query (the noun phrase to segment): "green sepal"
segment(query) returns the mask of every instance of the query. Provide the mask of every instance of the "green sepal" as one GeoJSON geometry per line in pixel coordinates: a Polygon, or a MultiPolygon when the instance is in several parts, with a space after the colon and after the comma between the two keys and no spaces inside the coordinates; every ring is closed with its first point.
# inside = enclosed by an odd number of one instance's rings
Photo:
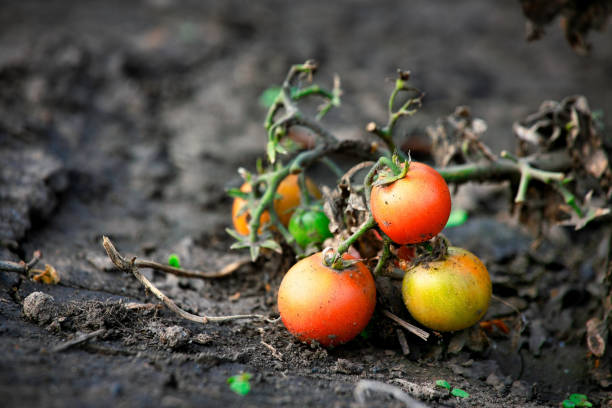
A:
{"type": "Polygon", "coordinates": [[[283,144],[277,143],[275,148],[277,153],[283,154],[287,154],[289,153],[288,150],[282,145],[283,144]]]}
{"type": "Polygon", "coordinates": [[[244,236],[240,234],[235,230],[230,228],[226,228],[225,231],[232,237],[238,241],[244,241],[244,236]]]}
{"type": "Polygon", "coordinates": [[[244,192],[237,188],[232,188],[227,190],[227,194],[231,197],[236,198],[240,198],[246,200],[248,199],[249,195],[249,193],[244,192]]]}
{"type": "Polygon", "coordinates": [[[252,262],[255,262],[257,259],[259,255],[260,251],[260,247],[258,245],[252,244],[254,245],[250,245],[250,254],[252,262]]]}
{"type": "Polygon", "coordinates": [[[237,243],[233,243],[230,247],[231,250],[237,249],[241,249],[246,248],[250,246],[250,243],[244,242],[235,242],[237,243]]]}
{"type": "Polygon", "coordinates": [[[276,154],[277,150],[276,149],[277,145],[277,141],[273,139],[272,139],[268,141],[267,146],[266,152],[267,152],[268,159],[271,163],[275,163],[276,159],[276,154]]]}
{"type": "Polygon", "coordinates": [[[259,245],[262,247],[267,248],[274,251],[278,253],[282,253],[282,249],[280,245],[275,241],[271,239],[269,239],[264,241],[259,245]]]}

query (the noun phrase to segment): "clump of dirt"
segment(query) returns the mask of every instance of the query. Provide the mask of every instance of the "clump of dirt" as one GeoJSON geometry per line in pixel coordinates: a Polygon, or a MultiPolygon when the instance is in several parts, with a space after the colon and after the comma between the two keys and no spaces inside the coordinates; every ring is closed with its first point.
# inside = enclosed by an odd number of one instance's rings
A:
{"type": "Polygon", "coordinates": [[[42,292],[33,292],[24,299],[23,304],[23,312],[26,317],[40,324],[44,324],[52,320],[58,314],[57,305],[54,298],[51,296],[42,292]]]}

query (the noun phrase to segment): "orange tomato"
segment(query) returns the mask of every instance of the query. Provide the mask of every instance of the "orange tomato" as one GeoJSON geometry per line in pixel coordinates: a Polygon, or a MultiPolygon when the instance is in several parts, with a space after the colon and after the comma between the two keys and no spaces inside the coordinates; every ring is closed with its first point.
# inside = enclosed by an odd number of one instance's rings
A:
{"type": "Polygon", "coordinates": [[[410,269],[405,274],[402,285],[402,293],[405,304],[411,315],[419,322],[429,328],[439,331],[455,331],[470,327],[483,317],[488,308],[492,293],[492,287],[489,274],[483,263],[472,253],[464,249],[456,247],[449,247],[447,258],[437,261],[424,263],[410,269]]]}
{"type": "Polygon", "coordinates": [[[436,170],[425,164],[413,161],[409,164],[409,168],[405,177],[385,186],[373,186],[371,193],[370,202],[372,214],[382,231],[386,234],[395,242],[401,244],[413,244],[427,241],[439,233],[445,226],[451,211],[451,199],[448,187],[444,179],[436,170]]]}
{"type": "MultiPolygon", "coordinates": [[[[275,199],[273,205],[281,223],[285,226],[287,226],[295,208],[299,206],[301,202],[298,179],[298,175],[289,175],[282,180],[277,189],[277,193],[280,197],[275,199]]],[[[232,207],[232,221],[237,232],[242,235],[248,235],[249,231],[250,213],[246,211],[239,215],[240,212],[246,204],[246,200],[239,198],[235,198],[232,207]]],[[[313,181],[306,177],[306,186],[311,196],[317,199],[321,199],[321,192],[313,181]]],[[[270,214],[265,210],[260,217],[260,228],[258,233],[261,233],[263,225],[270,221],[270,214]]],[[[244,192],[251,192],[251,187],[249,184],[245,183],[241,186],[240,190],[244,192]]]]}
{"type": "MultiPolygon", "coordinates": [[[[298,175],[290,174],[280,183],[277,190],[277,194],[281,196],[274,201],[274,208],[281,222],[284,226],[288,226],[290,220],[295,208],[299,206],[301,202],[300,192],[299,188],[298,175]]],[[[322,196],[320,191],[314,182],[310,179],[306,177],[306,187],[310,195],[319,200],[322,196]]]]}
{"type": "MultiPolygon", "coordinates": [[[[234,200],[232,208],[232,219],[235,230],[240,234],[245,236],[249,234],[249,223],[251,218],[249,211],[242,211],[243,207],[247,204],[247,200],[237,197],[234,200]]],[[[261,233],[263,226],[270,221],[270,215],[268,211],[264,211],[260,217],[260,226],[257,233],[261,233]]],[[[251,187],[248,183],[244,183],[240,189],[243,192],[247,193],[251,191],[251,187]]]]}
{"type": "MultiPolygon", "coordinates": [[[[301,260],[292,267],[283,278],[278,293],[278,308],[285,327],[300,340],[309,343],[317,342],[324,346],[334,346],[347,342],[357,336],[367,325],[373,313],[376,302],[376,290],[374,280],[369,270],[363,263],[359,262],[349,268],[340,271],[324,265],[322,261],[322,253],[319,252],[301,260]]],[[[343,259],[356,259],[348,254],[344,254],[343,259]]]]}

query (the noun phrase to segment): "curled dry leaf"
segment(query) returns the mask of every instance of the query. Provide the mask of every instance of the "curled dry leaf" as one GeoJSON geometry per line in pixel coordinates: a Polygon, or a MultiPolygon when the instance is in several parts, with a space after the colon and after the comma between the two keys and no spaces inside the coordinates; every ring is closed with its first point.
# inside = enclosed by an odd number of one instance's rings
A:
{"type": "Polygon", "coordinates": [[[330,221],[329,226],[330,232],[335,233],[342,229],[343,224],[342,217],[342,204],[344,200],[341,193],[339,193],[338,189],[332,190],[326,186],[322,186],[323,201],[323,210],[330,221]]]}
{"type": "Polygon", "coordinates": [[[468,162],[475,162],[485,158],[489,160],[495,160],[495,156],[492,153],[480,140],[480,136],[486,132],[487,126],[484,120],[477,118],[473,118],[468,107],[460,106],[455,109],[454,113],[438,121],[437,125],[428,127],[427,132],[431,139],[433,144],[432,150],[436,164],[443,167],[453,164],[462,164],[468,162]]]}
{"type": "MultiPolygon", "coordinates": [[[[362,189],[353,188],[350,179],[354,173],[355,168],[348,171],[346,175],[342,177],[342,181],[333,191],[324,185],[322,189],[324,202],[323,209],[326,215],[330,220],[329,229],[335,236],[325,241],[325,245],[336,247],[351,234],[358,230],[361,225],[366,221],[368,211],[364,195],[362,189]],[[344,232],[342,235],[337,232],[344,232]]],[[[382,246],[382,242],[374,237],[373,233],[365,233],[356,244],[356,248],[363,257],[370,258],[376,255],[382,246]]],[[[360,166],[359,170],[367,169],[368,167],[360,166]]]]}
{"type": "Polygon", "coordinates": [[[544,32],[544,26],[549,25],[556,17],[561,16],[561,27],[564,32],[567,41],[577,54],[586,54],[591,49],[586,37],[591,30],[603,30],[612,11],[612,7],[608,0],[597,0],[586,2],[578,2],[567,0],[548,1],[536,0],[521,0],[522,12],[528,20],[526,36],[528,41],[539,39],[544,32]]]}
{"type": "Polygon", "coordinates": [[[45,270],[33,269],[32,272],[32,280],[42,283],[49,284],[58,284],[60,280],[59,274],[57,272],[54,267],[48,264],[45,264],[45,270]]]}
{"type": "MultiPolygon", "coordinates": [[[[520,142],[520,155],[538,154],[559,149],[566,149],[573,161],[573,176],[577,184],[587,186],[596,182],[608,197],[612,183],[612,175],[609,164],[608,153],[605,149],[603,141],[604,135],[598,130],[587,100],[584,96],[579,95],[567,97],[560,102],[552,101],[545,101],[536,113],[529,115],[523,120],[514,124],[513,130],[520,142]],[[583,180],[589,175],[595,180],[583,180]]],[[[584,193],[593,187],[583,187],[579,189],[584,193]]]]}
{"type": "MultiPolygon", "coordinates": [[[[584,228],[588,223],[598,218],[610,214],[610,208],[600,207],[596,203],[592,203],[592,199],[593,191],[591,190],[585,197],[583,207],[583,212],[580,216],[571,208],[564,206],[561,209],[568,214],[570,218],[559,222],[559,225],[572,226],[577,230],[584,228]]],[[[602,206],[601,200],[598,200],[602,206]]]]}
{"type": "Polygon", "coordinates": [[[520,208],[522,221],[529,225],[539,225],[542,220],[574,227],[578,230],[594,219],[609,213],[609,202],[612,195],[612,173],[610,169],[609,154],[604,143],[604,137],[584,96],[577,95],[565,98],[559,102],[549,100],[542,103],[538,111],[529,115],[521,121],[514,124],[513,130],[519,141],[519,156],[535,157],[542,154],[561,152],[566,152],[571,161],[571,168],[565,173],[566,177],[562,184],[558,183],[541,184],[539,188],[530,188],[527,192],[528,197],[527,204],[520,208]]]}
{"type": "Polygon", "coordinates": [[[588,320],[586,324],[587,335],[587,344],[590,351],[594,356],[600,358],[604,355],[605,351],[608,331],[606,326],[599,318],[595,317],[588,320]]]}

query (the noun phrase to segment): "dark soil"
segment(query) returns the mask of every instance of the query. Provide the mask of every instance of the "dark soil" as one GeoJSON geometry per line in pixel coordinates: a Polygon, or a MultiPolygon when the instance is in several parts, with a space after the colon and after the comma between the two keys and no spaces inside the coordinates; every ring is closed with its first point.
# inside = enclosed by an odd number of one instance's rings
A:
{"type": "MultiPolygon", "coordinates": [[[[29,259],[36,248],[60,272],[61,284],[54,286],[30,282],[13,273],[0,272],[0,398],[4,407],[211,406],[357,406],[352,392],[359,379],[372,379],[395,385],[431,406],[556,406],[572,392],[586,393],[595,405],[611,403],[605,379],[593,377],[584,337],[586,320],[598,313],[603,265],[611,238],[606,225],[596,225],[582,233],[553,227],[536,250],[531,236],[509,219],[506,194],[497,189],[461,188],[455,200],[472,213],[467,224],[447,232],[450,240],[482,256],[492,275],[495,293],[520,309],[528,326],[519,333],[517,314],[494,300],[487,318],[506,317],[511,333],[489,332],[486,344],[477,329],[422,342],[406,333],[411,353],[404,355],[392,328],[382,316],[370,336],[330,350],[310,347],[294,340],[279,322],[244,321],[202,325],[183,321],[161,307],[132,307],[154,301],[132,277],[114,270],[101,247],[101,235],[109,235],[123,253],[163,262],[175,252],[185,267],[216,269],[244,255],[229,250],[230,201],[224,189],[239,184],[238,166],[253,167],[256,158],[264,154],[263,108],[257,102],[262,90],[281,81],[290,65],[312,57],[321,63],[320,80],[328,85],[337,71],[343,80],[343,106],[330,114],[326,124],[344,138],[366,137],[362,129],[369,120],[384,121],[389,81],[397,68],[411,69],[414,84],[427,92],[423,110],[399,130],[405,145],[422,139],[425,127],[463,103],[488,122],[487,141],[495,151],[515,148],[511,124],[536,109],[541,101],[579,93],[586,95],[593,110],[611,108],[612,44],[610,33],[592,34],[593,54],[587,57],[576,56],[553,24],[540,42],[525,43],[520,4],[482,1],[443,2],[283,1],[27,1],[3,3],[0,17],[0,260],[29,259]],[[228,389],[227,378],[242,372],[252,373],[252,392],[242,398],[228,389]],[[457,400],[433,385],[440,378],[470,393],[469,399],[457,400]],[[56,351],[58,345],[103,328],[102,333],[84,343],[56,351]],[[23,302],[33,291],[53,296],[36,302],[23,302]]],[[[200,281],[148,273],[157,286],[188,311],[219,315],[255,312],[276,317],[275,290],[292,260],[274,256],[246,266],[224,279],[200,281]]],[[[371,406],[404,406],[387,395],[371,393],[371,406]]],[[[609,360],[600,364],[609,371],[609,360]]]]}

